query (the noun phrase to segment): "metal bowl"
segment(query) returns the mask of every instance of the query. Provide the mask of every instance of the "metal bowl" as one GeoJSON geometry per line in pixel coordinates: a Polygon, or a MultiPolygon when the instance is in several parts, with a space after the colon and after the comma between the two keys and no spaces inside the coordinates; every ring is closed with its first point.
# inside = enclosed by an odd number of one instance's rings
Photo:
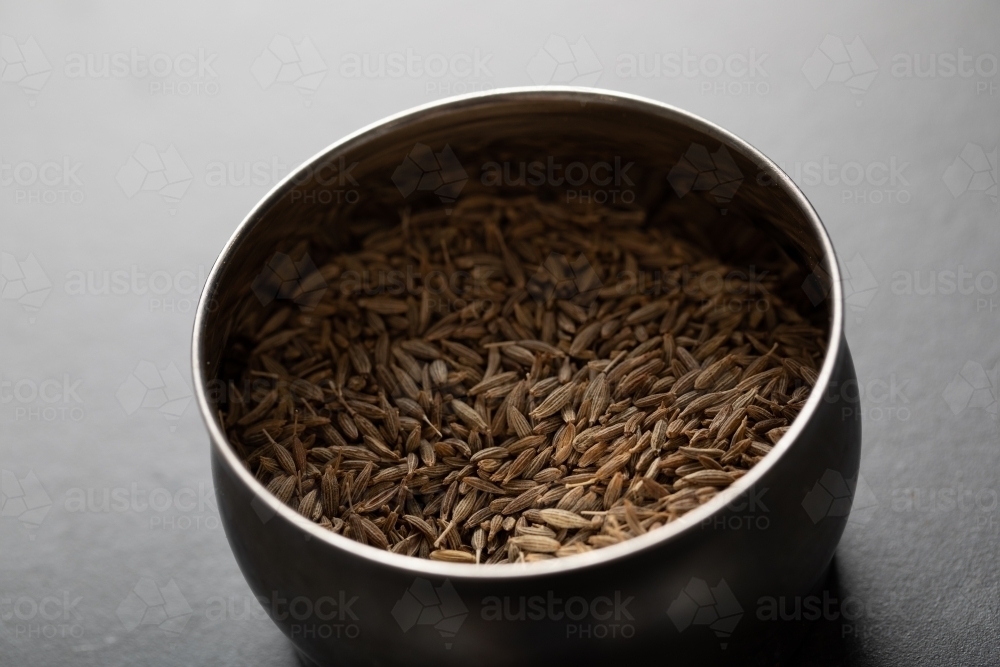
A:
{"type": "Polygon", "coordinates": [[[741,139],[700,118],[658,102],[609,91],[544,86],[455,97],[392,116],[332,144],[275,187],[243,220],[211,272],[196,316],[193,344],[193,369],[198,402],[210,434],[213,471],[220,512],[234,554],[250,586],[277,625],[306,657],[320,664],[378,665],[611,664],[640,657],[722,663],[771,649],[776,627],[764,606],[806,596],[824,575],[846,524],[859,467],[861,434],[854,405],[840,388],[856,377],[844,336],[840,276],[829,237],[805,196],[771,161],[741,139]],[[808,273],[802,289],[829,324],[828,351],[809,401],[784,437],[757,466],[718,496],[672,523],[626,542],[573,557],[520,565],[480,566],[429,561],[384,552],[321,529],[281,503],[253,478],[229,444],[217,417],[234,370],[235,323],[289,298],[305,309],[326,284],[309,266],[314,254],[341,248],[347,223],[375,215],[397,216],[400,208],[449,207],[454,200],[491,189],[519,194],[529,191],[558,200],[629,204],[647,209],[649,224],[666,224],[710,240],[736,264],[761,251],[787,253],[808,273]],[[520,183],[515,172],[495,183],[493,164],[532,162],[546,164],[547,173],[534,183],[520,183]],[[299,275],[276,276],[275,253],[288,254],[299,275]],[[289,292],[273,280],[304,280],[289,292]]]}

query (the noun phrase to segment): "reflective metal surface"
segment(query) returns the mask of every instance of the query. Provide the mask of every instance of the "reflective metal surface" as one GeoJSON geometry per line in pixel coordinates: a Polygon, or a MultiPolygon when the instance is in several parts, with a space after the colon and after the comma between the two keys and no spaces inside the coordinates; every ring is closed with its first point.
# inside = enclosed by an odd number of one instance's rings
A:
{"type": "MultiPolygon", "coordinates": [[[[605,662],[646,656],[721,662],[767,648],[769,626],[754,615],[760,598],[790,598],[807,594],[825,571],[844,528],[860,460],[860,421],[844,418],[848,398],[829,389],[856,378],[845,340],[839,274],[829,239],[813,209],[791,181],[754,148],[712,124],[663,104],[616,93],[579,89],[517,89],[464,97],[417,108],[363,129],[323,151],[278,186],[244,220],[209,276],[195,324],[193,359],[197,399],[211,435],[213,469],[221,517],[238,562],[256,595],[271,600],[270,615],[304,653],[321,664],[504,664],[516,661],[605,662]],[[635,202],[648,212],[648,225],[670,225],[682,234],[712,240],[729,262],[746,265],[757,252],[786,252],[809,273],[803,292],[830,324],[828,351],[815,391],[790,430],[763,462],[712,501],[667,526],[621,544],[579,556],[534,564],[485,568],[432,562],[382,552],[320,529],[274,499],[245,470],[219,428],[212,387],[227,376],[233,322],[262,306],[251,285],[275,251],[298,257],[306,240],[317,266],[344,244],[346,224],[370,216],[396,216],[403,205],[417,210],[449,204],[431,191],[406,193],[393,182],[393,172],[418,143],[437,153],[449,146],[469,178],[457,196],[467,197],[488,189],[524,194],[524,185],[487,183],[479,176],[488,162],[573,161],[630,165],[626,175],[635,202]],[[678,191],[669,173],[696,145],[717,156],[723,146],[730,181],[739,184],[720,198],[710,190],[678,191]],[[847,493],[819,512],[810,505],[809,494],[823,477],[839,478],[847,493]]],[[[553,198],[570,197],[565,183],[549,178],[531,191],[553,198]]],[[[613,188],[587,183],[571,196],[611,197],[613,188]]]]}

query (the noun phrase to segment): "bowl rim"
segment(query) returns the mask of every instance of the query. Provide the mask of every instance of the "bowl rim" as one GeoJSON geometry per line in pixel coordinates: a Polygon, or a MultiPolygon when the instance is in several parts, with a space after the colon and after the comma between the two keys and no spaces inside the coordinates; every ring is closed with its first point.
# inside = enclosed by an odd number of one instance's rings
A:
{"type": "Polygon", "coordinates": [[[818,408],[824,392],[812,391],[805,406],[773,449],[748,472],[704,504],[661,527],[640,536],[582,554],[530,563],[506,564],[501,567],[435,561],[385,551],[358,542],[320,527],[277,499],[248,472],[216,422],[207,396],[204,357],[206,352],[205,337],[212,299],[224,267],[234,259],[234,253],[271,206],[279,201],[293,182],[305,169],[350,146],[394,131],[400,126],[419,121],[437,111],[468,108],[506,101],[534,101],[545,100],[606,103],[642,112],[685,125],[711,136],[774,175],[776,184],[784,190],[803,213],[814,237],[819,240],[831,288],[825,299],[830,303],[831,313],[827,349],[815,387],[824,387],[830,383],[843,343],[843,299],[839,267],[830,236],[810,202],[785,172],[751,144],[712,122],[668,104],[637,95],[597,88],[546,85],[496,89],[445,98],[396,113],[370,124],[330,144],[295,168],[260,200],[244,218],[222,250],[206,280],[195,315],[191,359],[196,399],[216,456],[274,515],[297,526],[311,537],[358,558],[411,574],[464,579],[516,579],[571,572],[607,563],[680,538],[723,509],[762,479],[793,445],[818,408]]]}

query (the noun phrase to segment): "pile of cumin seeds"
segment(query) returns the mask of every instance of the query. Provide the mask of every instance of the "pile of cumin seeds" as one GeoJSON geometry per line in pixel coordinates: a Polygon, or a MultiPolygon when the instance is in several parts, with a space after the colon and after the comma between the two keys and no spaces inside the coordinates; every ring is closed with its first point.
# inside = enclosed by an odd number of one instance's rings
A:
{"type": "Polygon", "coordinates": [[[241,376],[230,382],[231,399],[219,413],[228,437],[252,474],[283,502],[325,528],[368,545],[398,553],[443,561],[496,564],[540,560],[588,552],[654,530],[704,503],[748,471],[781,438],[806,401],[824,355],[825,324],[796,310],[803,276],[789,259],[757,265],[764,277],[752,285],[706,249],[645,224],[643,212],[544,203],[535,198],[467,196],[450,212],[404,213],[399,223],[359,223],[350,228],[353,249],[332,255],[319,270],[328,287],[317,307],[303,311],[290,301],[258,320],[253,314],[236,327],[246,343],[241,376]]]}

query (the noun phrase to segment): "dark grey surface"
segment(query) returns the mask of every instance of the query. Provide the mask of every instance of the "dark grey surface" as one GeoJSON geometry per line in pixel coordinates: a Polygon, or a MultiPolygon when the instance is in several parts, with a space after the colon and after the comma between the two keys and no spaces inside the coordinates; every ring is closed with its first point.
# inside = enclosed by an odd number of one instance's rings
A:
{"type": "MultiPolygon", "coordinates": [[[[144,14],[124,4],[93,3],[59,10],[38,5],[0,6],[3,50],[0,218],[3,285],[0,301],[0,449],[4,502],[0,525],[0,664],[296,665],[291,647],[258,608],[244,606],[250,593],[229,551],[211,495],[206,433],[187,394],[189,337],[197,288],[238,221],[281,175],[335,139],[397,110],[475,87],[571,82],[549,76],[539,51],[553,35],[584,43],[578,82],[644,95],[696,112],[736,133],[784,166],[818,208],[850,277],[847,333],[863,390],[864,445],[860,499],[837,553],[830,589],[850,612],[816,625],[788,664],[996,664],[1000,644],[997,372],[1000,344],[992,333],[1000,315],[996,251],[1000,216],[996,196],[1000,75],[994,74],[1000,9],[984,2],[931,7],[720,3],[708,7],[505,4],[476,9],[301,5],[285,10],[246,7],[209,10],[188,2],[144,14]],[[489,56],[484,71],[466,76],[347,77],[350,55],[407,53],[489,56]],[[625,76],[623,54],[684,54],[698,57],[755,53],[764,70],[744,75],[625,76]],[[254,64],[275,35],[312,39],[326,73],[311,95],[254,64]],[[74,67],[133,50],[144,56],[193,54],[194,75],[95,77],[74,67]],[[172,144],[187,169],[170,170],[171,180],[191,180],[178,201],[168,201],[156,191],[132,192],[130,179],[143,176],[128,160],[144,143],[164,154],[172,144]],[[862,44],[878,74],[855,81],[859,94],[831,78],[814,52],[829,34],[828,45],[862,44]],[[166,379],[174,363],[182,381],[169,385],[176,421],[156,407],[135,407],[140,392],[129,376],[150,364],[166,379]],[[179,283],[160,296],[133,286],[100,294],[103,274],[164,272],[179,283]],[[167,597],[162,628],[134,604],[150,582],[167,597]],[[232,182],[218,172],[260,162],[258,185],[232,182]],[[922,72],[933,55],[939,67],[933,77],[906,76],[904,65],[918,56],[922,72]],[[969,76],[949,75],[949,56],[971,56],[969,76]],[[969,272],[962,289],[948,288],[958,273],[969,272]],[[128,500],[99,507],[104,492],[128,500]],[[845,187],[859,167],[871,176],[845,187]],[[45,184],[31,176],[49,162],[45,184]]],[[[855,49],[854,66],[862,74],[873,66],[855,49]]]]}

